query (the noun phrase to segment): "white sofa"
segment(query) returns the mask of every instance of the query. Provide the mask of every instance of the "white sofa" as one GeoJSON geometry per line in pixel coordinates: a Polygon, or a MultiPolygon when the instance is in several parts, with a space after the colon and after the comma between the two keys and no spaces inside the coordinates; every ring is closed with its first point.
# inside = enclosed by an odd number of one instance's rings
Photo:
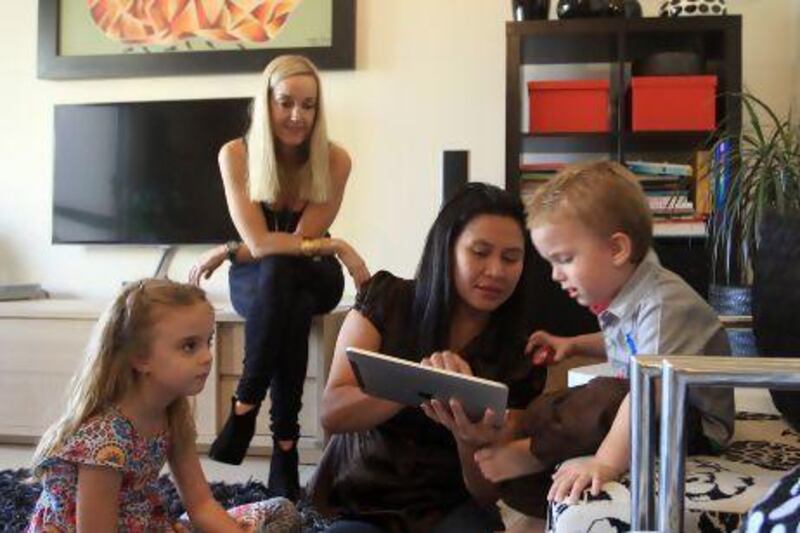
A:
{"type": "MultiPolygon", "coordinates": [[[[737,414],[733,442],[720,457],[706,456],[690,456],[686,464],[686,499],[684,525],[686,532],[728,532],[737,531],[745,514],[767,491],[777,481],[800,462],[800,435],[785,422],[775,408],[766,389],[737,389],[735,397],[737,414]]],[[[606,484],[596,498],[589,495],[577,505],[551,504],[548,514],[548,531],[560,533],[587,532],[626,532],[630,530],[630,495],[627,477],[620,481],[606,484]]],[[[569,377],[570,385],[575,386],[607,371],[603,364],[571,370],[569,377]]]]}

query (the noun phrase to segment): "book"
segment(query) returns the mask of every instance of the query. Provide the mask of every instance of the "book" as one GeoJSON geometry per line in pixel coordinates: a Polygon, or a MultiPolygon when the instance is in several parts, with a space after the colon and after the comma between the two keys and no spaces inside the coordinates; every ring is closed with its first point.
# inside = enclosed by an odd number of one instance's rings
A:
{"type": "Polygon", "coordinates": [[[560,162],[540,162],[538,163],[526,163],[520,164],[519,168],[521,172],[548,172],[555,173],[559,171],[564,168],[567,164],[560,162]]]}
{"type": "Polygon", "coordinates": [[[707,150],[695,152],[693,160],[694,172],[694,192],[693,197],[695,208],[698,214],[708,215],[712,212],[711,183],[711,152],[707,150]]]}
{"type": "Polygon", "coordinates": [[[669,174],[656,175],[636,174],[636,176],[641,184],[652,184],[675,183],[680,183],[684,182],[687,178],[686,177],[669,174]]]}
{"type": "Polygon", "coordinates": [[[684,218],[675,218],[656,220],[654,222],[654,235],[663,237],[666,236],[673,236],[677,237],[694,236],[701,237],[707,235],[707,225],[705,220],[697,217],[686,217],[684,218]]]}
{"type": "Polygon", "coordinates": [[[694,206],[677,207],[669,207],[651,208],[654,219],[663,218],[670,219],[676,216],[683,216],[685,215],[694,216],[695,214],[694,206]]]}
{"type": "Polygon", "coordinates": [[[661,197],[661,196],[668,197],[673,197],[686,199],[688,201],[690,198],[690,190],[686,188],[669,188],[665,189],[645,189],[646,196],[661,197]]]}
{"type": "Polygon", "coordinates": [[[520,180],[525,181],[527,180],[532,181],[546,181],[550,179],[555,175],[554,173],[534,172],[525,172],[520,175],[520,180]]]}
{"type": "Polygon", "coordinates": [[[659,163],[655,162],[641,161],[626,161],[626,165],[633,173],[656,176],[662,175],[683,176],[687,177],[692,175],[692,168],[690,165],[664,162],[659,163]]]}

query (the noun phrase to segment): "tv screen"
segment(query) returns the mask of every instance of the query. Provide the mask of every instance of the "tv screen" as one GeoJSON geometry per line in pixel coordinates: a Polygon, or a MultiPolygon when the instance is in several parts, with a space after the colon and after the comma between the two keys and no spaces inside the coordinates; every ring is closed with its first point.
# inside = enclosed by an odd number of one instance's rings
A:
{"type": "Polygon", "coordinates": [[[249,99],[219,99],[213,100],[165,101],[126,103],[59,105],[55,109],[55,150],[52,235],[54,243],[139,244],[176,244],[217,243],[236,238],[237,234],[228,214],[217,158],[220,147],[227,141],[243,135],[247,127],[249,99]]]}

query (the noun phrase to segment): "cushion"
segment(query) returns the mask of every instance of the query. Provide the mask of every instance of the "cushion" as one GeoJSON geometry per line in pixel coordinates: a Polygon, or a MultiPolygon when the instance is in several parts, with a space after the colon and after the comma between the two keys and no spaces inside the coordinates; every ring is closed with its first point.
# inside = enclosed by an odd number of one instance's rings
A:
{"type": "MultiPolygon", "coordinates": [[[[739,528],[747,511],[762,498],[769,488],[800,462],[800,434],[791,428],[778,414],[741,411],[737,412],[735,433],[731,444],[721,456],[690,456],[686,464],[686,499],[684,529],[688,532],[732,532],[739,528]]],[[[570,533],[580,531],[626,532],[630,530],[630,503],[629,480],[626,476],[618,482],[607,483],[596,498],[586,493],[585,500],[575,505],[551,504],[548,513],[549,531],[570,533]]]]}

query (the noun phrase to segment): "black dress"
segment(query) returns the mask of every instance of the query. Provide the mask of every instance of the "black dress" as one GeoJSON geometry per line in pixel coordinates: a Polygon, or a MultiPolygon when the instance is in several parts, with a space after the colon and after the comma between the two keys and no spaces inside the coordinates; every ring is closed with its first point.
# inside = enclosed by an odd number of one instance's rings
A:
{"type": "MultiPolygon", "coordinates": [[[[472,498],[464,484],[456,444],[449,430],[427,418],[419,407],[406,407],[390,419],[372,429],[356,433],[334,435],[329,442],[317,471],[308,488],[310,500],[323,514],[371,522],[389,531],[428,531],[452,509],[472,498]]],[[[418,362],[423,355],[415,352],[408,334],[414,290],[413,281],[401,279],[383,271],[377,273],[360,291],[354,307],[378,329],[383,339],[379,351],[418,362]]],[[[459,354],[467,360],[476,376],[503,382],[509,386],[509,408],[522,409],[542,391],[547,371],[532,367],[529,358],[524,357],[521,342],[518,359],[509,365],[501,365],[496,359],[497,329],[491,324],[459,354]]]]}

